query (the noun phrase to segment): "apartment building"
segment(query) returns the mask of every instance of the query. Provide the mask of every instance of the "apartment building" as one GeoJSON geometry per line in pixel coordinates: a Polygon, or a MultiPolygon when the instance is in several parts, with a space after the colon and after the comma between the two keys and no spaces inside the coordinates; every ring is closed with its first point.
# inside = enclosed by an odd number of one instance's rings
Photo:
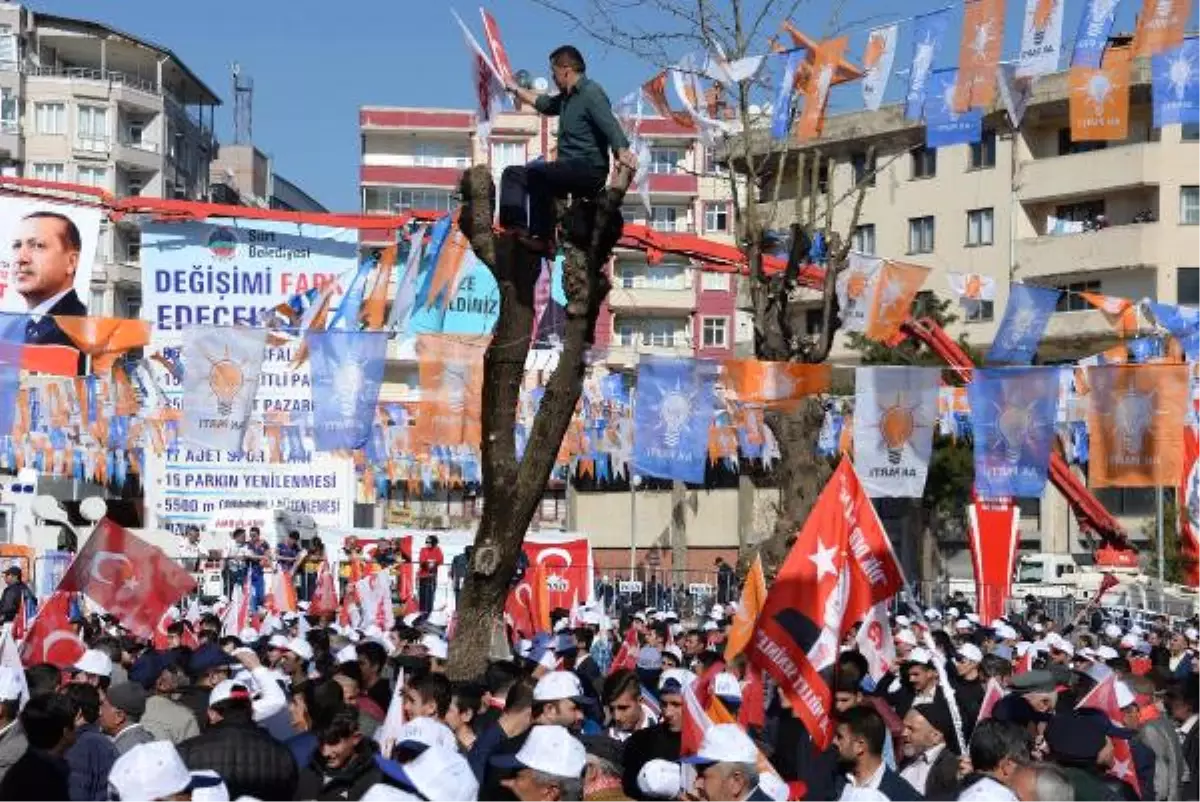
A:
{"type": "Polygon", "coordinates": [[[328,212],[327,208],[297,185],[275,172],[273,159],[251,144],[221,145],[209,169],[212,201],[220,203],[254,206],[287,211],[328,212]]]}
{"type": "MultiPolygon", "coordinates": [[[[38,12],[16,3],[2,2],[0,6],[0,171],[8,175],[99,187],[119,196],[141,195],[193,199],[209,197],[209,164],[217,150],[213,121],[219,97],[170,50],[104,24],[38,12]]],[[[98,314],[137,318],[140,307],[140,237],[135,223],[118,223],[102,229],[89,309],[98,314]]]]}

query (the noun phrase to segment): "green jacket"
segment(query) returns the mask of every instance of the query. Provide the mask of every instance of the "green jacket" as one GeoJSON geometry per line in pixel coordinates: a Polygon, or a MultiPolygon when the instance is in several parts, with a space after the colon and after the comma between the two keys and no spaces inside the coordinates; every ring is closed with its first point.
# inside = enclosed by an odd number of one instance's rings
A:
{"type": "Polygon", "coordinates": [[[1063,771],[1074,791],[1076,800],[1086,800],[1098,802],[1120,802],[1121,797],[1114,793],[1099,775],[1078,767],[1063,767],[1063,771]]]}
{"type": "Polygon", "coordinates": [[[599,84],[582,75],[572,90],[554,96],[540,95],[534,105],[541,114],[559,117],[557,160],[583,160],[606,176],[609,168],[608,154],[628,147],[629,143],[612,112],[609,99],[599,84]]]}

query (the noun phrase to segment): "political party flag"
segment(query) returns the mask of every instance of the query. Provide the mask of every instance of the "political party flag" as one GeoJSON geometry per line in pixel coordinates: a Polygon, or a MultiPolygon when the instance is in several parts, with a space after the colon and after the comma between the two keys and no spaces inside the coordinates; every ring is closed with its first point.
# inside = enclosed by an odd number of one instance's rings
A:
{"type": "Polygon", "coordinates": [[[1032,92],[1032,79],[1016,77],[1016,66],[1010,63],[1002,63],[997,66],[997,85],[1001,101],[1014,129],[1019,128],[1028,105],[1032,92]]]}
{"type": "Polygon", "coordinates": [[[792,120],[791,114],[793,89],[796,73],[804,57],[804,52],[800,50],[794,50],[779,55],[782,65],[782,72],[772,106],[772,124],[771,131],[773,139],[782,140],[788,137],[792,120]]]}
{"type": "Polygon", "coordinates": [[[150,338],[150,324],[146,321],[127,319],[84,316],[69,316],[55,315],[54,321],[79,350],[91,358],[90,372],[94,374],[105,374],[111,369],[117,358],[132,349],[148,346],[150,338]]]}
{"type": "Polygon", "coordinates": [[[1088,292],[1080,292],[1081,296],[1090,304],[1103,313],[1108,322],[1120,337],[1129,337],[1136,333],[1138,328],[1138,318],[1136,305],[1127,299],[1088,292]]]}
{"type": "Polygon", "coordinates": [[[873,606],[895,595],[905,582],[886,533],[849,460],[842,460],[812,509],[771,588],[746,653],[752,664],[771,674],[807,728],[818,750],[828,747],[833,734],[831,677],[842,641],[851,626],[861,620],[873,606]]]}
{"type": "Polygon", "coordinates": [[[70,620],[70,593],[57,589],[42,605],[20,648],[20,661],[26,667],[41,663],[49,663],[61,669],[72,667],[88,648],[75,632],[70,620]]]}
{"type": "Polygon", "coordinates": [[[893,23],[870,31],[864,53],[862,66],[864,71],[862,82],[862,93],[865,107],[872,112],[878,110],[883,100],[893,67],[898,36],[899,23],[893,23]]]}
{"type": "MultiPolygon", "coordinates": [[[[1112,724],[1118,727],[1125,727],[1125,722],[1123,712],[1117,700],[1116,686],[1117,676],[1116,671],[1110,671],[1077,703],[1076,709],[1093,709],[1104,713],[1112,724]]],[[[1112,764],[1108,772],[1131,786],[1137,797],[1141,798],[1141,791],[1133,760],[1131,748],[1128,739],[1111,736],[1108,740],[1112,747],[1112,764]]]]}
{"type": "Polygon", "coordinates": [[[1019,539],[1020,511],[1011,499],[1005,498],[992,501],[980,500],[968,505],[968,542],[976,588],[977,609],[982,619],[990,621],[1002,616],[1007,608],[1019,539]]]}
{"type": "Polygon", "coordinates": [[[810,79],[805,84],[805,104],[800,119],[797,135],[800,142],[819,137],[823,128],[826,104],[839,65],[848,44],[848,37],[840,37],[835,39],[823,41],[815,47],[810,79]]]}
{"type": "Polygon", "coordinates": [[[383,249],[371,275],[371,287],[362,306],[361,320],[369,331],[383,328],[387,297],[397,257],[397,246],[394,244],[383,249]]]}
{"type": "Polygon", "coordinates": [[[180,439],[211,448],[240,454],[258,386],[267,343],[268,330],[225,326],[188,326],[183,329],[182,359],[184,364],[182,406],[179,434],[180,439]]]}
{"type": "Polygon", "coordinates": [[[856,371],[854,446],[855,469],[867,494],[872,497],[922,498],[932,450],[932,438],[937,416],[939,373],[938,369],[913,367],[858,367],[856,371]]]}
{"type": "Polygon", "coordinates": [[[485,34],[493,64],[496,68],[498,76],[503,83],[507,83],[513,80],[514,74],[505,48],[502,42],[498,25],[490,12],[481,7],[480,11],[483,22],[485,34]]]}
{"type": "Polygon", "coordinates": [[[423,453],[435,447],[465,445],[478,448],[481,435],[483,356],[487,346],[487,339],[459,337],[448,335],[418,335],[416,347],[421,397],[414,435],[415,445],[423,453]]]}
{"type": "Polygon", "coordinates": [[[842,329],[848,332],[864,332],[873,304],[877,279],[883,264],[883,258],[853,252],[849,254],[847,268],[838,275],[836,286],[842,329]]]}
{"type": "Polygon", "coordinates": [[[742,652],[750,641],[753,634],[756,622],[764,606],[767,594],[766,582],[760,554],[756,553],[748,571],[731,628],[726,640],[724,659],[729,661],[742,652]]]}
{"type": "Polygon", "coordinates": [[[389,334],[384,332],[346,331],[325,331],[311,334],[311,357],[314,445],[320,451],[351,450],[364,446],[369,438],[383,377],[389,334]]]}
{"type": "Polygon", "coordinates": [[[1101,64],[1118,8],[1122,0],[1086,0],[1077,33],[1070,63],[1070,67],[1080,67],[1099,68],[1101,64]]]}
{"type": "Polygon", "coordinates": [[[796,408],[804,397],[827,391],[829,387],[831,370],[828,364],[817,365],[791,362],[763,361],[748,358],[727,360],[723,363],[725,387],[742,403],[759,404],[768,408],[779,409],[796,408]]]}
{"type": "Polygon", "coordinates": [[[672,109],[666,94],[666,88],[667,70],[660,72],[644,84],[642,90],[646,98],[659,116],[672,120],[675,124],[688,130],[695,130],[696,126],[691,117],[686,112],[676,111],[672,109]]]}
{"type": "Polygon", "coordinates": [[[929,87],[926,97],[924,116],[926,123],[926,147],[937,148],[977,142],[982,138],[982,110],[956,110],[955,98],[959,81],[957,68],[932,71],[929,80],[929,87]]]}
{"type": "Polygon", "coordinates": [[[981,303],[985,301],[994,302],[996,283],[992,277],[974,273],[965,274],[951,271],[947,273],[947,278],[950,289],[969,317],[976,316],[981,308],[981,303]]]}
{"type": "Polygon", "coordinates": [[[947,8],[917,17],[913,23],[913,55],[906,95],[904,115],[906,119],[920,119],[925,107],[927,84],[939,51],[946,40],[950,19],[951,9],[947,8]]]}
{"type": "Polygon", "coordinates": [[[486,136],[504,101],[505,89],[499,72],[456,12],[450,9],[462,32],[471,58],[471,80],[477,103],[477,112],[481,136],[486,136]]]}
{"type": "Polygon", "coordinates": [[[931,269],[922,266],[886,260],[878,274],[874,288],[874,294],[863,333],[869,339],[881,342],[887,342],[898,333],[900,326],[909,317],[912,301],[928,276],[931,269]]]}
{"type": "Polygon", "coordinates": [[[988,108],[995,98],[995,71],[1000,57],[1003,40],[1005,0],[965,0],[963,24],[958,63],[958,74],[953,97],[953,108],[960,113],[975,108],[988,108]]]}
{"type": "Polygon", "coordinates": [[[1028,364],[1032,362],[1043,334],[1051,316],[1055,311],[1061,291],[1053,289],[1015,283],[1010,285],[1010,292],[1004,315],[987,356],[989,362],[1028,364]]]}
{"type": "Polygon", "coordinates": [[[1177,490],[1177,498],[1183,500],[1178,505],[1177,521],[1180,535],[1180,553],[1184,563],[1185,580],[1192,588],[1200,584],[1200,426],[1192,425],[1184,429],[1184,461],[1177,490]]]}
{"type": "Polygon", "coordinates": [[[990,718],[994,709],[996,704],[1005,696],[1005,691],[998,678],[992,677],[988,681],[985,687],[985,691],[977,719],[977,723],[990,718]]]}
{"type": "Polygon", "coordinates": [[[1166,330],[1178,340],[1188,361],[1195,361],[1200,358],[1200,309],[1155,302],[1143,298],[1142,308],[1157,326],[1166,330]]]}
{"type": "Polygon", "coordinates": [[[1152,85],[1153,125],[1157,128],[1175,124],[1200,124],[1200,43],[1196,37],[1189,37],[1179,45],[1156,54],[1151,59],[1152,85]]]}
{"type": "Polygon", "coordinates": [[[1153,364],[1100,366],[1087,369],[1091,386],[1088,425],[1091,458],[1088,464],[1089,487],[1172,487],[1177,485],[1183,468],[1183,430],[1187,407],[1189,381],[1186,364],[1153,364]]]}
{"type": "Polygon", "coordinates": [[[714,387],[718,369],[715,363],[686,359],[649,358],[639,362],[635,411],[634,465],[637,472],[643,475],[703,484],[707,457],[708,432],[713,419],[716,401],[714,387]]]}
{"type": "Polygon", "coordinates": [[[241,637],[241,633],[249,626],[251,621],[250,604],[252,594],[250,584],[251,577],[248,571],[243,581],[232,588],[228,605],[224,610],[221,619],[221,636],[241,637]]]}
{"type": "Polygon", "coordinates": [[[443,308],[449,305],[456,293],[458,278],[465,273],[468,267],[468,260],[475,258],[465,235],[458,226],[458,210],[451,214],[450,226],[436,251],[431,249],[430,254],[433,264],[423,288],[422,301],[426,310],[439,303],[443,308]]]}
{"type": "Polygon", "coordinates": [[[868,675],[877,683],[894,667],[898,665],[894,639],[893,639],[886,602],[879,602],[872,606],[863,620],[855,639],[860,653],[866,658],[868,665],[868,675]]]}
{"type": "Polygon", "coordinates": [[[1058,369],[1049,367],[977,369],[968,390],[974,434],[975,489],[980,498],[1041,497],[1046,482],[1055,425],[1059,386],[1058,369]]]}
{"type": "Polygon", "coordinates": [[[1180,45],[1183,41],[1186,24],[1192,4],[1189,0],[1143,0],[1142,10],[1138,16],[1133,43],[1134,56],[1139,57],[1153,56],[1180,45]]]}
{"type": "Polygon", "coordinates": [[[1062,46],[1062,32],[1065,4],[1065,0],[1026,0],[1019,57],[1015,72],[1017,78],[1031,78],[1057,72],[1062,46]]]}
{"type": "Polygon", "coordinates": [[[117,619],[121,625],[141,638],[151,639],[157,623],[166,609],[184,596],[194,591],[196,584],[192,576],[159,549],[106,518],[99,522],[74,559],[57,588],[60,592],[85,594],[117,619]]]}
{"type": "Polygon", "coordinates": [[[418,285],[418,279],[421,272],[422,256],[424,249],[424,239],[429,227],[421,224],[411,235],[408,255],[405,262],[405,268],[399,280],[389,317],[387,328],[402,336],[414,306],[418,285]]]}
{"type": "Polygon", "coordinates": [[[294,612],[298,611],[298,601],[292,574],[277,568],[273,576],[271,590],[267,597],[267,608],[275,613],[294,612]]]}
{"type": "Polygon", "coordinates": [[[1073,141],[1106,141],[1123,140],[1128,136],[1129,122],[1131,66],[1131,49],[1126,47],[1108,49],[1099,68],[1072,67],[1069,74],[1069,108],[1071,124],[1071,137],[1073,141]]]}

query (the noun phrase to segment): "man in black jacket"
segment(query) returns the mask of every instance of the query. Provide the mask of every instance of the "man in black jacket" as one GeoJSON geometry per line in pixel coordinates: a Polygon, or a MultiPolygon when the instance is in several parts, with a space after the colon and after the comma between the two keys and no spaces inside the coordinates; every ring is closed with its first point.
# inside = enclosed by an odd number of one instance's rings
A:
{"type": "Polygon", "coordinates": [[[1200,725],[1197,720],[1200,707],[1198,700],[1198,686],[1194,677],[1177,682],[1169,688],[1164,698],[1165,705],[1171,717],[1178,726],[1178,731],[1183,749],[1183,775],[1180,787],[1180,799],[1193,799],[1200,798],[1200,725]]]}
{"type": "Polygon", "coordinates": [[[349,706],[345,706],[335,712],[332,718],[317,734],[319,746],[310,763],[300,771],[296,797],[300,799],[331,800],[345,799],[358,800],[373,785],[381,781],[383,776],[375,761],[376,750],[372,741],[363,737],[358,725],[358,710],[349,706]]]}
{"type": "Polygon", "coordinates": [[[32,698],[20,713],[20,722],[28,741],[26,753],[9,769],[0,785],[0,799],[15,800],[64,800],[70,798],[68,779],[71,770],[63,756],[75,741],[75,723],[78,711],[73,701],[64,695],[44,694],[32,698]]]}
{"type": "Polygon", "coordinates": [[[7,568],[4,572],[5,587],[0,596],[0,623],[8,623],[15,620],[23,597],[28,607],[34,598],[28,587],[23,581],[21,568],[15,565],[7,568]]]}
{"type": "Polygon", "coordinates": [[[189,770],[211,769],[224,779],[231,799],[246,796],[266,800],[294,799],[298,780],[298,770],[290,750],[254,723],[250,691],[243,685],[226,679],[212,690],[207,713],[209,725],[203,733],[182,743],[178,749],[189,770]]]}
{"type": "Polygon", "coordinates": [[[646,795],[639,789],[638,776],[642,767],[651,760],[658,759],[674,762],[680,759],[683,721],[683,690],[679,682],[674,679],[666,679],[661,682],[659,693],[662,718],[659,724],[634,732],[625,742],[623,786],[626,794],[635,799],[647,799],[646,795]]]}
{"type": "Polygon", "coordinates": [[[923,798],[909,783],[887,767],[883,761],[882,754],[886,732],[886,726],[882,718],[873,708],[859,706],[848,709],[838,715],[834,741],[839,754],[839,762],[848,770],[846,776],[838,778],[832,798],[841,798],[847,783],[857,788],[873,789],[894,802],[906,802],[923,798]]]}

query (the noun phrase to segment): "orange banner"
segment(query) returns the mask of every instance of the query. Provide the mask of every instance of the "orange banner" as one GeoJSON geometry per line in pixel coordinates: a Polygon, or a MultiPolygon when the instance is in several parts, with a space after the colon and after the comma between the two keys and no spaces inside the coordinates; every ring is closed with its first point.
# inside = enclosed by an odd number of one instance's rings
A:
{"type": "Polygon", "coordinates": [[[1131,48],[1108,48],[1100,68],[1073,67],[1069,74],[1069,104],[1071,127],[1071,137],[1073,141],[1113,141],[1127,138],[1129,126],[1131,65],[1131,48]]]}
{"type": "Polygon", "coordinates": [[[426,307],[431,308],[440,301],[441,307],[447,307],[455,295],[459,273],[463,269],[467,254],[471,251],[470,244],[458,225],[458,211],[454,211],[450,229],[437,255],[437,260],[433,268],[425,301],[426,307]]]}
{"type": "Polygon", "coordinates": [[[913,300],[930,273],[930,268],[906,263],[889,261],[884,262],[873,291],[873,304],[869,311],[864,336],[875,341],[886,341],[898,332],[901,324],[908,318],[913,300]]]}
{"type": "Polygon", "coordinates": [[[822,132],[826,106],[830,88],[834,83],[838,68],[848,44],[848,37],[840,37],[836,39],[821,42],[815,49],[812,67],[812,77],[805,86],[805,105],[801,116],[797,136],[801,142],[819,137],[822,132]]]}
{"type": "Polygon", "coordinates": [[[1091,388],[1088,418],[1091,453],[1088,475],[1090,487],[1175,487],[1183,468],[1183,431],[1187,405],[1189,382],[1186,365],[1115,365],[1089,368],[1088,375],[1091,388]]]}
{"type": "Polygon", "coordinates": [[[481,393],[483,377],[483,356],[487,346],[487,338],[429,334],[418,336],[416,346],[421,395],[414,436],[416,448],[425,452],[434,445],[444,446],[465,445],[479,448],[481,433],[481,393]]]}
{"type": "Polygon", "coordinates": [[[91,373],[102,374],[109,371],[119,356],[130,350],[147,346],[150,338],[150,324],[146,321],[126,319],[97,317],[55,316],[55,323],[71,340],[79,350],[92,358],[91,373]]]}
{"type": "Polygon", "coordinates": [[[963,112],[971,108],[987,108],[994,102],[996,87],[996,72],[1003,45],[1005,0],[966,0],[960,46],[957,82],[954,95],[954,111],[963,112]]]}
{"type": "Polygon", "coordinates": [[[648,100],[658,114],[663,117],[672,120],[678,125],[688,130],[694,130],[696,126],[693,120],[686,112],[672,110],[666,95],[666,83],[667,75],[666,71],[662,71],[643,85],[642,90],[648,100]]]}
{"type": "Polygon", "coordinates": [[[754,359],[731,359],[724,362],[724,379],[728,390],[736,394],[736,400],[743,403],[758,404],[777,409],[795,408],[805,396],[827,391],[830,383],[830,366],[826,364],[815,365],[802,363],[762,361],[754,359]]]}
{"type": "Polygon", "coordinates": [[[737,611],[727,638],[724,659],[729,661],[742,652],[749,643],[754,631],[757,620],[765,604],[767,593],[765,577],[760,554],[756,554],[748,572],[737,611]]]}
{"type": "Polygon", "coordinates": [[[1132,301],[1127,299],[1103,295],[1097,293],[1081,292],[1080,295],[1093,306],[1104,314],[1107,320],[1120,337],[1129,337],[1136,333],[1138,326],[1138,318],[1136,308],[1132,301]]]}
{"type": "Polygon", "coordinates": [[[1133,45],[1134,55],[1138,57],[1149,57],[1182,44],[1189,11],[1189,0],[1143,0],[1142,10],[1138,16],[1133,45]]]}
{"type": "Polygon", "coordinates": [[[380,330],[384,325],[387,296],[397,256],[397,245],[391,245],[383,250],[378,263],[372,273],[374,283],[364,303],[362,315],[368,330],[375,331],[380,330]]]}

